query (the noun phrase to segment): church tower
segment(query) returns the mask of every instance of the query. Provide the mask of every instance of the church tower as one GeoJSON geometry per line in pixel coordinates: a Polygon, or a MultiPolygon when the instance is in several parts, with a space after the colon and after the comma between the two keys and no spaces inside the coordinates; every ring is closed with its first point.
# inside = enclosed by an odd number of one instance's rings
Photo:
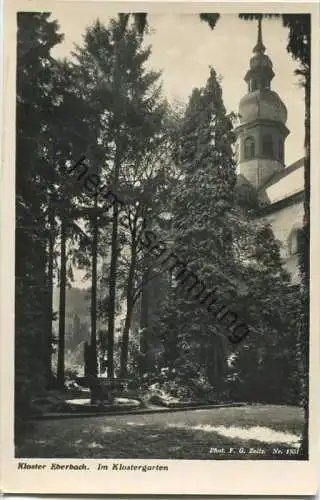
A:
{"type": "Polygon", "coordinates": [[[238,174],[242,180],[246,179],[253,186],[258,189],[266,183],[274,173],[283,170],[285,166],[284,149],[284,143],[289,131],[286,126],[287,110],[277,93],[270,89],[271,82],[274,76],[272,61],[265,53],[266,49],[262,40],[261,18],[258,25],[258,39],[253,51],[253,55],[250,61],[250,67],[245,76],[248,87],[248,92],[241,100],[239,106],[240,124],[235,130],[237,141],[237,166],[238,174]]]}

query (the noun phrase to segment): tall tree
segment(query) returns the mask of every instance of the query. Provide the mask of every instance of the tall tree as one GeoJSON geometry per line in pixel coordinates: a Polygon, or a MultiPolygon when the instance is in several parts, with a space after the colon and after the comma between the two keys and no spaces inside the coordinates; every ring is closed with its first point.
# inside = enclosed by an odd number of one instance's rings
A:
{"type": "Polygon", "coordinates": [[[76,221],[80,217],[84,215],[82,205],[87,202],[87,197],[80,183],[74,180],[72,176],[73,169],[72,164],[76,162],[90,143],[94,134],[93,120],[86,103],[82,98],[81,91],[76,85],[76,73],[73,67],[68,61],[55,61],[55,71],[53,75],[51,85],[55,90],[56,96],[50,110],[50,120],[47,128],[48,142],[47,158],[54,167],[55,176],[49,184],[50,194],[49,202],[50,209],[55,215],[60,226],[61,240],[59,284],[60,290],[59,313],[59,333],[58,366],[57,376],[60,386],[64,385],[65,316],[66,310],[65,297],[68,275],[67,270],[71,268],[69,259],[69,267],[67,267],[67,260],[72,254],[73,249],[69,248],[68,256],[66,250],[67,246],[74,245],[76,241],[83,237],[82,231],[76,221]]]}
{"type": "Polygon", "coordinates": [[[50,279],[47,274],[48,264],[47,192],[46,187],[52,178],[53,166],[42,158],[42,152],[48,144],[46,133],[48,114],[56,95],[50,84],[54,73],[54,62],[50,54],[51,49],[62,40],[62,35],[58,34],[58,24],[54,21],[49,21],[49,13],[18,13],[17,76],[16,196],[16,312],[15,316],[16,332],[15,364],[16,368],[16,399],[17,409],[22,405],[27,404],[27,396],[44,386],[49,364],[48,345],[51,339],[45,339],[45,331],[51,336],[49,326],[52,309],[50,305],[50,279]]]}
{"type": "MultiPolygon", "coordinates": [[[[153,72],[146,72],[144,66],[150,54],[150,48],[143,49],[139,37],[134,29],[123,30],[123,19],[120,14],[119,20],[112,20],[107,28],[98,22],[87,30],[84,40],[84,47],[77,49],[79,76],[82,80],[84,92],[93,111],[99,116],[100,124],[99,144],[95,143],[94,150],[100,150],[104,171],[101,178],[110,184],[110,190],[114,193],[121,194],[121,178],[123,167],[130,163],[142,144],[147,144],[154,133],[153,116],[154,100],[157,93],[157,84],[158,74],[153,72]],[[88,90],[84,89],[85,83],[88,90]]],[[[114,374],[114,364],[113,360],[117,290],[118,259],[120,250],[119,239],[118,207],[114,205],[111,209],[112,222],[110,247],[110,264],[108,286],[107,342],[101,347],[108,350],[108,376],[112,378],[114,374]]]]}
{"type": "MultiPolygon", "coordinates": [[[[227,114],[223,103],[221,87],[214,70],[211,68],[210,75],[204,88],[194,90],[185,114],[179,148],[179,158],[184,179],[178,184],[175,196],[176,200],[173,213],[173,236],[175,253],[186,262],[191,272],[206,284],[207,290],[219,289],[219,295],[223,301],[237,285],[233,277],[233,254],[231,229],[227,222],[226,215],[231,209],[236,178],[232,149],[234,138],[232,131],[232,120],[227,114]]],[[[226,342],[217,322],[212,321],[212,317],[204,312],[195,299],[196,294],[200,297],[204,290],[201,286],[189,293],[181,294],[178,284],[174,291],[177,322],[173,334],[171,325],[171,333],[176,339],[180,353],[179,357],[183,364],[193,365],[193,372],[204,371],[211,381],[218,380],[217,374],[224,369],[216,354],[219,350],[220,360],[226,357],[226,342]]]]}
{"type": "Polygon", "coordinates": [[[134,164],[126,166],[123,176],[123,186],[126,203],[123,220],[126,226],[123,231],[124,247],[122,258],[122,271],[125,275],[125,284],[127,308],[124,328],[122,334],[121,365],[121,373],[124,377],[127,372],[128,351],[129,343],[129,333],[133,317],[134,307],[138,304],[142,293],[144,306],[146,306],[145,289],[154,276],[149,267],[147,255],[140,243],[144,225],[147,218],[152,220],[154,224],[158,222],[164,210],[164,200],[171,188],[171,181],[173,175],[170,152],[172,148],[167,132],[164,132],[166,120],[162,122],[163,106],[157,100],[156,95],[154,111],[154,139],[150,142],[142,140],[136,153],[134,164]]]}

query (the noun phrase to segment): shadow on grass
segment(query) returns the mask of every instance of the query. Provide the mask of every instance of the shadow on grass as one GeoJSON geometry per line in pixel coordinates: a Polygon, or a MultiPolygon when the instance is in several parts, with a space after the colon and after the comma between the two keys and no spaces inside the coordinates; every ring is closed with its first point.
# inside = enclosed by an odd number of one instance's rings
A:
{"type": "Polygon", "coordinates": [[[98,425],[87,420],[87,425],[78,426],[60,422],[59,433],[54,433],[54,426],[47,425],[35,429],[16,445],[16,458],[70,458],[119,459],[123,458],[136,459],[172,459],[245,460],[269,459],[300,460],[305,459],[297,453],[297,448],[278,442],[268,443],[253,439],[230,438],[212,430],[188,427],[182,428],[177,426],[149,424],[136,422],[128,422],[124,425],[113,425],[106,420],[103,424],[98,425]]]}

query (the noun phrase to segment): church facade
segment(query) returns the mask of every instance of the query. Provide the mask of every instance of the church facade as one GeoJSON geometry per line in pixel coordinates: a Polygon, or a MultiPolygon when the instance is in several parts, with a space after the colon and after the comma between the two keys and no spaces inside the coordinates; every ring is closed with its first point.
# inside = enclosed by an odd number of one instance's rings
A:
{"type": "Polygon", "coordinates": [[[256,189],[261,207],[260,217],[269,222],[276,238],[281,245],[281,255],[286,267],[291,274],[294,282],[299,281],[298,260],[298,250],[304,214],[304,158],[300,159],[287,167],[285,161],[285,141],[290,132],[286,126],[287,116],[287,108],[275,91],[271,90],[271,82],[274,76],[272,61],[266,53],[266,49],[262,40],[261,20],[258,22],[258,38],[251,57],[249,69],[244,77],[248,87],[248,92],[241,100],[239,106],[240,123],[235,130],[237,140],[236,145],[237,170],[239,182],[248,183],[256,189]]]}

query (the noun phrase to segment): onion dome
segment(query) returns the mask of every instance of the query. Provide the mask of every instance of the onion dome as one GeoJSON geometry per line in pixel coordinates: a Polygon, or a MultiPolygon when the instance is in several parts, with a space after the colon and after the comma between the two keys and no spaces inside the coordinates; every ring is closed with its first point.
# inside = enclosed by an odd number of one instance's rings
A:
{"type": "Polygon", "coordinates": [[[269,89],[263,89],[252,92],[244,96],[241,100],[239,105],[240,123],[243,124],[255,121],[256,120],[269,120],[279,122],[285,125],[287,120],[287,111],[286,107],[276,92],[269,89]]]}

